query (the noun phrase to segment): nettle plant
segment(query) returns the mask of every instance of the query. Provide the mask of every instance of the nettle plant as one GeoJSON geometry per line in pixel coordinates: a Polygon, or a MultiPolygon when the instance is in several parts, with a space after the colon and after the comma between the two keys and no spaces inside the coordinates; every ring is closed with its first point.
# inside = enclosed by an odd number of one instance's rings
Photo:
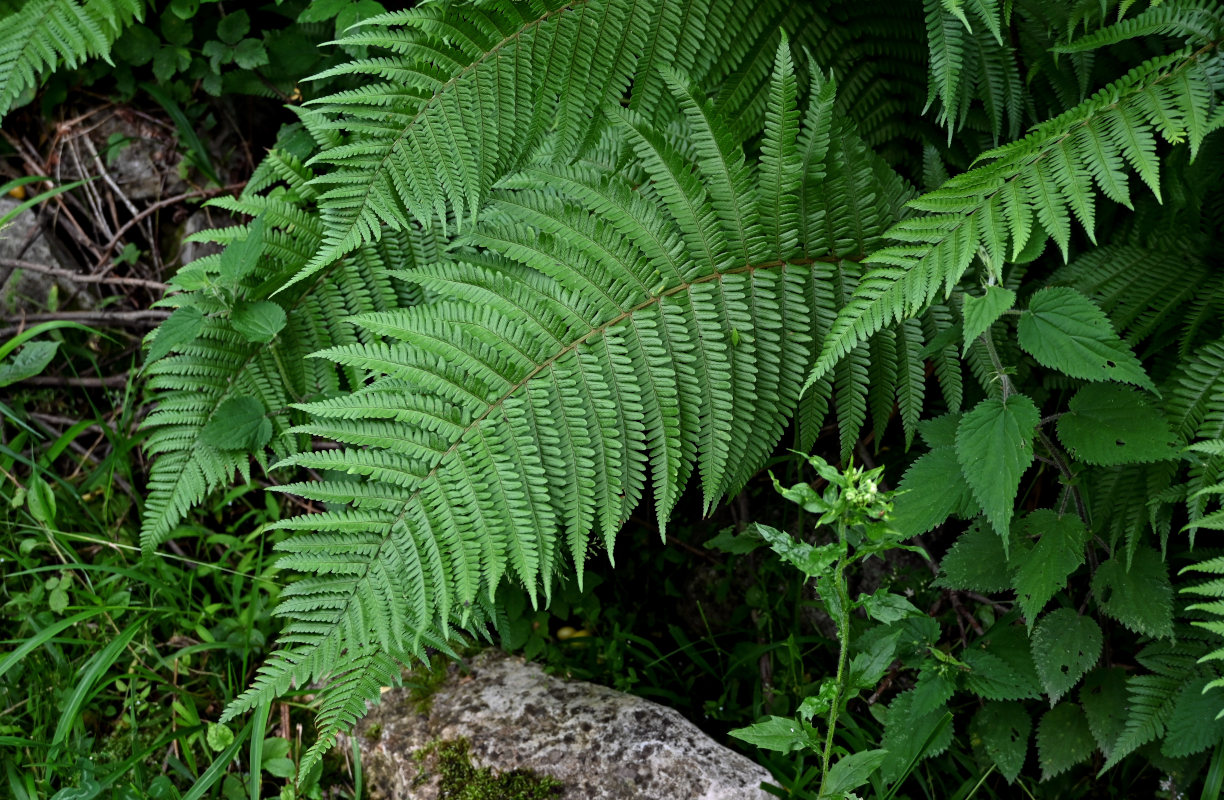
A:
{"type": "Polygon", "coordinates": [[[585,0],[429,4],[364,20],[341,43],[369,51],[322,74],[354,86],[307,105],[239,197],[214,203],[253,222],[209,233],[227,249],[182,268],[165,303],[177,309],[150,341],[146,451],[155,458],[144,513],[144,548],[157,549],[206,494],[259,466],[303,479],[282,486],[323,510],[281,521],[280,566],[302,574],[281,593],[281,643],[223,719],[230,720],[291,690],[320,685],[318,739],[301,763],[307,770],[409,661],[500,624],[497,587],[512,582],[546,605],[557,580],[581,577],[593,549],[614,556],[616,535],[636,505],[650,503],[663,531],[683,489],[699,483],[707,510],[743,489],[783,440],[809,453],[830,414],[838,432],[829,457],[888,440],[889,468],[905,469],[891,526],[903,537],[926,536],[947,591],[983,596],[989,624],[974,641],[949,639],[923,614],[895,620],[895,653],[914,678],[886,704],[881,781],[896,781],[911,762],[945,749],[958,726],[944,723],[949,707],[972,716],[966,728],[978,753],[1010,781],[1023,771],[1033,729],[1044,778],[1086,761],[1101,770],[1138,751],[1178,781],[1189,780],[1224,734],[1216,719],[1224,694],[1201,691],[1218,678],[1213,633],[1191,624],[1210,611],[1180,603],[1169,573],[1194,540],[1177,530],[1213,512],[1224,456],[1184,445],[1224,435],[1224,289],[1212,245],[1223,224],[1221,12],[1213,3],[871,3],[585,0]]]}

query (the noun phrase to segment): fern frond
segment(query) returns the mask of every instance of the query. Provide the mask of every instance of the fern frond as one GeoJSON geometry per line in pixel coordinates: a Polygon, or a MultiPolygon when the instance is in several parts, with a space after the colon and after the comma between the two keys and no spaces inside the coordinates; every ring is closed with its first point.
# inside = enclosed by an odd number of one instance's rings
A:
{"type": "Polygon", "coordinates": [[[1004,252],[1020,253],[1031,236],[1053,237],[1066,256],[1072,213],[1089,232],[1093,225],[1091,180],[1108,195],[1107,187],[1121,175],[1124,161],[1130,165],[1159,198],[1158,162],[1154,147],[1156,133],[1172,143],[1195,135],[1178,118],[1165,120],[1151,111],[1146,93],[1158,92],[1177,108],[1194,108],[1194,114],[1205,115],[1210,109],[1202,107],[1203,92],[1184,89],[1206,80],[1196,68],[1204,54],[1187,50],[1173,55],[1151,59],[1075,108],[1037,128],[1025,138],[982,155],[990,162],[955,177],[939,189],[911,202],[911,206],[930,215],[905,220],[892,228],[887,235],[900,244],[877,251],[867,261],[877,267],[864,277],[852,302],[842,311],[809,378],[809,384],[827,374],[837,360],[885,326],[903,318],[916,316],[942,294],[946,297],[980,251],[990,260],[985,266],[994,275],[1000,274],[1004,252]]]}
{"type": "Polygon", "coordinates": [[[143,17],[144,4],[142,0],[29,0],[13,13],[0,19],[5,34],[0,39],[0,120],[4,117],[23,96],[37,86],[40,79],[61,66],[75,68],[90,57],[108,60],[111,46],[127,26],[143,17]]]}
{"type": "MultiPolygon", "coordinates": [[[[651,485],[661,530],[690,475],[699,471],[707,504],[740,489],[768,457],[798,400],[799,381],[812,359],[813,292],[831,316],[837,305],[813,273],[839,263],[835,256],[802,257],[799,218],[762,199],[761,186],[791,185],[800,162],[792,145],[809,135],[800,130],[789,57],[773,58],[775,156],[749,162],[726,120],[676,72],[665,83],[681,112],[690,153],[631,109],[610,109],[644,183],[635,187],[616,171],[584,161],[566,165],[541,157],[494,188],[477,224],[440,260],[393,274],[431,294],[431,304],[350,316],[365,341],[321,350],[317,357],[374,376],[349,394],[293,405],[312,419],[291,429],[299,435],[334,439],[342,448],[291,454],[282,463],[362,476],[361,483],[327,480],[281,488],[328,504],[346,496],[346,507],[277,523],[296,533],[280,546],[286,566],[310,576],[294,584],[280,611],[291,619],[282,654],[269,661],[253,688],[226,712],[230,717],[278,691],[336,670],[340,651],[370,646],[406,659],[430,642],[482,625],[477,609],[506,578],[523,585],[534,601],[567,558],[581,578],[593,534],[611,556],[620,527],[651,485]]],[[[357,714],[366,696],[345,689],[333,718],[357,714]]]]}

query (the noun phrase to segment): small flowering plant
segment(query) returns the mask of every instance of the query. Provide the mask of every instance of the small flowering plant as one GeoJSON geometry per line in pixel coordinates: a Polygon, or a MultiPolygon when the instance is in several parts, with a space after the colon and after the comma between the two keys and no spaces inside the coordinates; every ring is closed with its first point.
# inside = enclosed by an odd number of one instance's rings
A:
{"type": "Polygon", "coordinates": [[[818,800],[855,800],[854,790],[866,783],[888,755],[882,748],[849,753],[835,743],[837,718],[851,698],[876,684],[892,662],[896,637],[850,660],[850,616],[859,610],[884,625],[922,613],[905,598],[882,589],[850,600],[846,572],[857,562],[892,549],[907,549],[922,553],[921,548],[903,543],[901,535],[889,527],[893,493],[880,489],[881,468],[866,470],[850,465],[842,472],[817,455],[806,458],[824,484],[822,490],[806,482],[785,487],[774,477],[777,492],[816,517],[814,529],[835,534],[830,542],[817,545],[767,525],[756,523],[739,536],[739,553],[750,543],[765,545],[812,581],[826,611],[836,624],[839,652],[836,675],[824,679],[816,693],[802,701],[794,718],[771,716],[751,726],[731,731],[732,735],[762,748],[784,752],[807,750],[818,754],[821,764],[818,800]],[[823,720],[823,737],[818,727],[818,720],[823,720]]]}

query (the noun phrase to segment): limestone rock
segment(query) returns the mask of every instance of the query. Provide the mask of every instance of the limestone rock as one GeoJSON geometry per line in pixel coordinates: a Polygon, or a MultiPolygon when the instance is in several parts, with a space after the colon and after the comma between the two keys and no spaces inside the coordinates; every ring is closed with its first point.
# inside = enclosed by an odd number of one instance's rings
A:
{"type": "Polygon", "coordinates": [[[389,689],[357,728],[364,772],[373,800],[434,800],[438,797],[437,776],[430,773],[430,761],[413,757],[433,742],[469,740],[474,767],[489,767],[494,773],[523,768],[561,781],[560,800],[765,800],[772,797],[758,786],[771,780],[767,771],[749,759],[716,743],[673,709],[597,685],[547,676],[539,666],[491,650],[474,658],[466,675],[456,666],[426,704],[414,699],[409,689],[389,689]]]}
{"type": "MultiPolygon", "coordinates": [[[[93,306],[91,291],[72,282],[0,263],[0,318],[18,317],[21,310],[43,311],[53,289],[59,293],[59,303],[87,307],[93,306]]],[[[54,267],[67,268],[55,258],[51,246],[34,210],[27,208],[0,229],[0,259],[25,261],[54,267]]],[[[0,219],[12,212],[21,202],[15,199],[0,195],[0,219]]]]}

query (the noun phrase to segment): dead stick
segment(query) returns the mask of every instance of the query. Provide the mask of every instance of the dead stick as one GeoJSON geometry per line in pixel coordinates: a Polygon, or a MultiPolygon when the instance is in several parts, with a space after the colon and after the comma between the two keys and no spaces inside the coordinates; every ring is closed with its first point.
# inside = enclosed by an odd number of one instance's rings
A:
{"type": "Polygon", "coordinates": [[[83,274],[64,269],[17,259],[0,258],[0,266],[16,269],[20,269],[66,279],[74,282],[138,286],[165,292],[168,287],[166,283],[138,278],[87,274],[83,274]]]}

